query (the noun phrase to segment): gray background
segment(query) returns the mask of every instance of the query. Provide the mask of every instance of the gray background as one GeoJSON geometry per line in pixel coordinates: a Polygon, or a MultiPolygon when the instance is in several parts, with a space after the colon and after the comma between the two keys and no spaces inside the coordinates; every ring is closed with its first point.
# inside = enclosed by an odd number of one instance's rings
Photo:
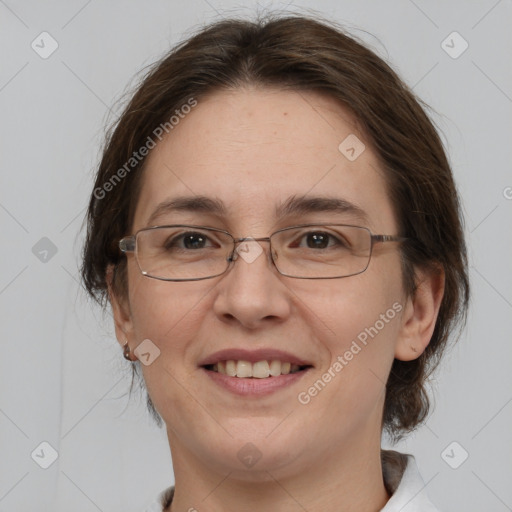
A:
{"type": "MultiPolygon", "coordinates": [[[[115,340],[110,317],[88,303],[79,289],[77,270],[82,239],[80,229],[108,112],[136,74],[202,23],[224,16],[255,13],[258,4],[211,0],[163,1],[30,1],[0,0],[0,136],[1,306],[0,409],[0,511],[140,511],[159,492],[174,481],[165,431],[153,426],[145,410],[143,399],[127,401],[128,367],[115,340]],[[56,462],[44,471],[30,455],[45,440],[60,453],[56,462]],[[30,45],[46,30],[60,46],[45,60],[30,45]]],[[[260,8],[291,9],[299,13],[314,10],[343,24],[391,62],[409,85],[439,113],[433,117],[442,132],[462,195],[467,222],[473,297],[468,327],[438,373],[434,386],[436,407],[427,424],[396,449],[415,454],[430,497],[443,511],[496,512],[512,510],[512,394],[511,377],[512,347],[510,336],[512,310],[511,241],[512,185],[511,160],[512,67],[510,66],[512,1],[376,1],[325,0],[316,2],[260,3],[260,8]],[[454,59],[441,44],[455,30],[470,44],[466,51],[454,59]],[[464,449],[470,456],[455,470],[463,459],[464,449]]],[[[447,39],[453,55],[462,49],[462,39],[447,39]]],[[[42,463],[50,451],[39,448],[34,459],[42,463]]]]}

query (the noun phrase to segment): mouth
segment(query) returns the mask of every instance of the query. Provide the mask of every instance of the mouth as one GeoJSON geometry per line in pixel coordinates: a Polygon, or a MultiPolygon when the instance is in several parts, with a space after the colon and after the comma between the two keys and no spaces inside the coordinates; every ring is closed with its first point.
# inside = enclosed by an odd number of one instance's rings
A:
{"type": "Polygon", "coordinates": [[[253,363],[245,360],[222,360],[215,363],[202,366],[205,370],[236,378],[245,379],[251,378],[256,379],[266,379],[302,372],[312,367],[311,365],[300,365],[292,363],[288,361],[283,361],[276,359],[258,361],[253,363]]]}
{"type": "Polygon", "coordinates": [[[225,349],[210,355],[199,362],[198,366],[211,381],[221,389],[226,390],[231,393],[246,398],[256,398],[266,396],[292,386],[304,377],[313,367],[310,361],[299,358],[292,353],[268,347],[249,350],[240,348],[225,349]]]}

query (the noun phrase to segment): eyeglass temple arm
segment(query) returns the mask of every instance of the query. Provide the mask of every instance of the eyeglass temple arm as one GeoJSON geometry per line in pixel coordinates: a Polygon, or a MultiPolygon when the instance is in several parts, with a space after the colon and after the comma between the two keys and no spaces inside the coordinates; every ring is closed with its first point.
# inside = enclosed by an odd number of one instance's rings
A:
{"type": "Polygon", "coordinates": [[[119,241],[119,247],[122,252],[133,252],[135,249],[135,236],[129,236],[124,238],[119,241]]]}

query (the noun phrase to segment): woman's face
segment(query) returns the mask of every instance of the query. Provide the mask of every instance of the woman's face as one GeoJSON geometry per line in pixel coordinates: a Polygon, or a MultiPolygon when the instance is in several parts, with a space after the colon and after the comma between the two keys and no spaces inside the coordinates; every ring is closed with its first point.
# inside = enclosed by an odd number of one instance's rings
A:
{"type": "MultiPolygon", "coordinates": [[[[129,341],[132,348],[149,339],[161,352],[150,365],[141,365],[150,397],[166,424],[175,466],[191,459],[225,474],[231,472],[247,479],[259,469],[282,475],[322,466],[326,471],[332,458],[380,447],[381,421],[386,381],[397,350],[405,307],[397,243],[376,244],[368,269],[359,275],[338,279],[314,280],[294,279],[280,275],[269,259],[269,242],[259,242],[263,252],[252,261],[239,257],[224,276],[199,281],[169,282],[143,277],[132,254],[128,255],[129,294],[123,308],[115,310],[119,342],[129,341]],[[247,387],[242,390],[241,377],[222,376],[201,366],[210,359],[280,360],[283,364],[297,359],[310,366],[291,377],[246,378],[247,387]],[[265,394],[263,389],[274,378],[284,382],[265,394]],[[245,352],[214,355],[229,349],[245,352]]],[[[149,154],[132,231],[152,225],[191,224],[225,229],[236,237],[266,237],[280,228],[305,223],[350,224],[368,227],[375,234],[397,234],[397,226],[377,158],[354,123],[351,115],[334,101],[316,94],[257,88],[216,93],[198,103],[149,154]],[[276,218],[276,210],[291,198],[337,198],[356,206],[358,210],[322,210],[320,200],[316,208],[299,210],[276,218]],[[165,211],[156,218],[149,219],[160,204],[177,198],[203,196],[221,203],[226,211],[190,210],[165,211]],[[367,145],[357,146],[354,136],[367,145]]]]}

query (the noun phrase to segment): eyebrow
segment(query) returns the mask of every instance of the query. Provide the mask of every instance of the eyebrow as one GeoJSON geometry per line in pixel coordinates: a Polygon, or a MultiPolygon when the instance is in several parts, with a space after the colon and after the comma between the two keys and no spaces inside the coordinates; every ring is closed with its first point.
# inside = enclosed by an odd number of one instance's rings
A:
{"type": "MultiPolygon", "coordinates": [[[[364,222],[368,222],[368,217],[365,211],[358,206],[342,198],[338,198],[319,196],[291,196],[284,202],[276,206],[275,215],[277,219],[314,213],[326,213],[349,214],[364,222]]],[[[204,213],[224,217],[228,216],[227,209],[222,201],[205,196],[181,196],[174,198],[165,200],[159,204],[150,216],[148,220],[148,225],[151,225],[157,219],[165,214],[178,212],[193,213],[204,213]]]]}
{"type": "Polygon", "coordinates": [[[293,196],[287,200],[276,208],[276,217],[279,218],[296,215],[301,215],[313,213],[326,213],[349,214],[365,222],[368,222],[368,216],[364,210],[358,206],[342,198],[319,196],[303,196],[299,197],[293,196]]]}
{"type": "Polygon", "coordinates": [[[158,218],[166,214],[177,212],[192,212],[207,213],[222,216],[226,216],[227,212],[225,206],[221,201],[204,196],[182,196],[171,199],[167,199],[159,204],[150,216],[147,222],[149,226],[158,218]]]}

